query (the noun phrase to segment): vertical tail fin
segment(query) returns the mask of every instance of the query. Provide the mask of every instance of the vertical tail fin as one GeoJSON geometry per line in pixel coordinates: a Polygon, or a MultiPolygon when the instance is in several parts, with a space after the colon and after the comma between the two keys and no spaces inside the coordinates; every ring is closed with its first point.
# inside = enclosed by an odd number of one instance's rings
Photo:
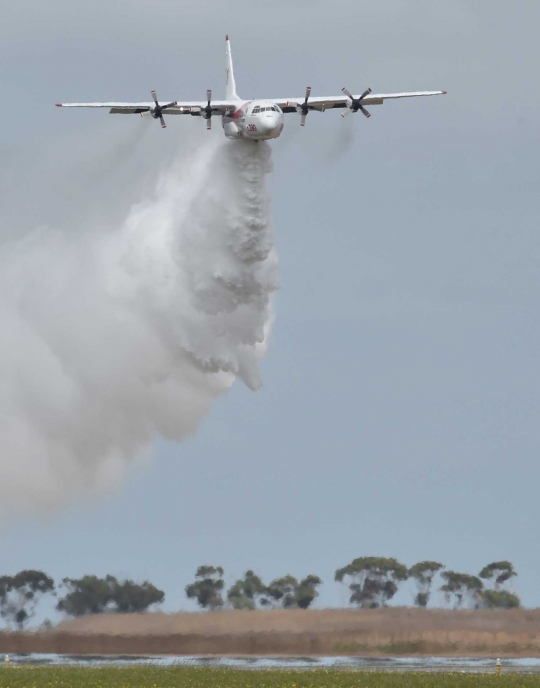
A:
{"type": "Polygon", "coordinates": [[[226,92],[225,96],[227,100],[239,100],[239,97],[236,91],[236,87],[234,75],[232,57],[229,37],[227,34],[226,39],[226,92]]]}

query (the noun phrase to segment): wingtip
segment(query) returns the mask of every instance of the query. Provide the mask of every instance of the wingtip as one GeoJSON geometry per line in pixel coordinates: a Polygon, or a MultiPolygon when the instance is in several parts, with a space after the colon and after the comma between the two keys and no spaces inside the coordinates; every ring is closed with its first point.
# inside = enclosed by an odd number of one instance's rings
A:
{"type": "Polygon", "coordinates": [[[62,107],[62,103],[58,103],[54,106],[58,107],[62,107]]]}
{"type": "Polygon", "coordinates": [[[226,41],[229,41],[229,36],[227,33],[226,37],[226,41]]]}
{"type": "Polygon", "coordinates": [[[441,91],[443,92],[441,93],[446,95],[447,93],[447,91],[441,91]]]}

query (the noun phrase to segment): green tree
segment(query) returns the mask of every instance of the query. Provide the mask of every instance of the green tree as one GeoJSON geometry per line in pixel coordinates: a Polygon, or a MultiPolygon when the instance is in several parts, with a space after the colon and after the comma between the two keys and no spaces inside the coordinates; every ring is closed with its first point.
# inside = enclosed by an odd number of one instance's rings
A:
{"type": "Polygon", "coordinates": [[[297,608],[306,609],[311,605],[318,595],[317,587],[322,584],[322,580],[317,576],[313,575],[309,575],[301,580],[295,591],[296,602],[297,608]]]}
{"type": "Polygon", "coordinates": [[[251,570],[247,570],[243,579],[239,579],[232,585],[227,594],[227,598],[229,602],[234,609],[245,609],[252,610],[256,609],[258,604],[262,606],[268,605],[269,601],[266,592],[266,587],[260,577],[251,570]]]}
{"type": "Polygon", "coordinates": [[[417,594],[415,598],[415,605],[422,607],[426,607],[429,601],[431,593],[431,588],[434,576],[445,566],[435,561],[423,561],[416,564],[409,569],[409,576],[415,580],[417,587],[417,594]]]}
{"type": "Polygon", "coordinates": [[[296,590],[298,586],[298,582],[296,578],[291,575],[287,575],[280,578],[274,579],[267,588],[267,593],[274,606],[280,606],[284,608],[296,607],[296,590]]]}
{"type": "Polygon", "coordinates": [[[266,590],[270,603],[274,606],[280,606],[286,609],[295,607],[305,609],[309,607],[318,595],[317,587],[322,584],[321,579],[317,576],[310,574],[299,582],[294,576],[289,575],[273,580],[269,585],[266,590]]]}
{"type": "Polygon", "coordinates": [[[201,607],[213,610],[223,606],[224,602],[221,592],[224,587],[224,582],[223,577],[224,571],[222,567],[217,567],[205,565],[198,568],[195,575],[196,581],[185,588],[187,597],[191,599],[196,599],[198,603],[201,607]]]}
{"type": "Polygon", "coordinates": [[[54,594],[55,590],[54,580],[41,571],[35,570],[24,570],[13,576],[4,576],[0,578],[0,616],[16,626],[21,631],[25,625],[35,614],[36,607],[41,598],[47,594],[54,594]]]}
{"type": "Polygon", "coordinates": [[[510,561],[501,561],[493,562],[484,567],[480,573],[479,577],[492,583],[495,588],[485,590],[483,594],[483,601],[485,606],[489,608],[514,608],[520,606],[520,598],[514,593],[504,590],[502,586],[518,574],[510,561]]]}
{"type": "Polygon", "coordinates": [[[482,569],[479,575],[480,578],[493,582],[496,590],[500,590],[501,586],[513,577],[518,576],[512,564],[508,561],[500,561],[498,562],[493,562],[482,569]]]}
{"type": "Polygon", "coordinates": [[[111,602],[114,611],[121,613],[131,613],[147,611],[149,607],[163,602],[165,598],[165,592],[158,589],[148,581],[139,584],[131,580],[125,580],[121,582],[111,577],[110,583],[111,589],[111,602]]]}
{"type": "Polygon", "coordinates": [[[464,605],[468,605],[478,609],[481,606],[483,594],[483,584],[479,577],[468,574],[451,571],[445,571],[440,575],[446,582],[442,585],[440,589],[445,595],[447,603],[454,599],[454,609],[460,608],[464,605]]]}
{"type": "Polygon", "coordinates": [[[107,611],[112,599],[112,584],[113,577],[100,578],[94,575],[86,575],[79,579],[64,578],[62,582],[62,587],[66,589],[66,594],[58,602],[56,609],[71,616],[80,616],[92,614],[99,614],[107,611]]]}
{"type": "Polygon", "coordinates": [[[348,565],[336,571],[335,580],[341,583],[347,576],[350,580],[349,588],[351,592],[350,603],[365,607],[374,608],[384,606],[391,600],[397,591],[399,582],[407,580],[408,576],[408,569],[394,558],[374,557],[361,557],[354,560],[348,565]]]}
{"type": "Polygon", "coordinates": [[[72,616],[79,616],[109,612],[129,613],[146,611],[151,606],[163,602],[165,593],[157,588],[148,581],[138,584],[131,580],[119,581],[116,577],[108,575],[104,578],[88,575],[78,579],[64,578],[62,585],[66,590],[66,594],[58,601],[57,610],[72,616]]]}
{"type": "Polygon", "coordinates": [[[489,589],[484,591],[482,598],[483,605],[488,608],[502,608],[504,609],[519,608],[521,604],[518,595],[505,590],[495,590],[489,589]]]}

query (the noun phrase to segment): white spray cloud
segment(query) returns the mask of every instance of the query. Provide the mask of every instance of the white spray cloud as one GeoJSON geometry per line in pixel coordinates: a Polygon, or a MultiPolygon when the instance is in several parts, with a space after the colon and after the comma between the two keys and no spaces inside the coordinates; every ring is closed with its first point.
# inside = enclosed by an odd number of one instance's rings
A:
{"type": "Polygon", "coordinates": [[[239,377],[253,390],[261,387],[257,363],[265,351],[271,317],[270,294],[278,287],[277,264],[270,221],[270,205],[265,178],[271,170],[271,151],[267,143],[213,141],[182,157],[161,178],[151,198],[131,208],[124,222],[113,227],[104,224],[70,232],[42,228],[3,244],[0,256],[0,435],[1,458],[0,499],[3,510],[35,512],[69,500],[79,492],[104,489],[119,483],[129,462],[148,450],[155,435],[179,441],[194,431],[214,400],[239,377]]]}

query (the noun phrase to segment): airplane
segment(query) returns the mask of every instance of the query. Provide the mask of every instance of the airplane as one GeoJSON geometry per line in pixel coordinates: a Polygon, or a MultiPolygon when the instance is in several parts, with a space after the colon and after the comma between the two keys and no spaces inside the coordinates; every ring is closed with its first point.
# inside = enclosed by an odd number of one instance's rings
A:
{"type": "Polygon", "coordinates": [[[385,100],[446,94],[446,91],[425,91],[384,94],[373,94],[369,87],[361,95],[355,96],[346,88],[342,88],[342,96],[311,97],[311,87],[307,87],[304,98],[290,98],[243,100],[237,95],[229,35],[226,39],[226,87],[225,100],[212,101],[212,90],[207,90],[207,101],[173,101],[160,104],[155,91],[151,91],[153,102],[126,103],[118,102],[90,103],[59,103],[56,107],[89,108],[110,108],[110,114],[139,114],[143,116],[149,115],[153,118],[160,121],[162,128],[166,128],[164,115],[184,115],[199,116],[206,120],[206,129],[211,130],[213,116],[221,116],[225,136],[230,139],[268,140],[278,138],[284,128],[284,114],[295,113],[300,114],[300,125],[305,126],[307,115],[312,111],[322,112],[332,109],[343,109],[342,117],[359,111],[368,119],[371,115],[365,106],[382,105],[385,100]]]}

